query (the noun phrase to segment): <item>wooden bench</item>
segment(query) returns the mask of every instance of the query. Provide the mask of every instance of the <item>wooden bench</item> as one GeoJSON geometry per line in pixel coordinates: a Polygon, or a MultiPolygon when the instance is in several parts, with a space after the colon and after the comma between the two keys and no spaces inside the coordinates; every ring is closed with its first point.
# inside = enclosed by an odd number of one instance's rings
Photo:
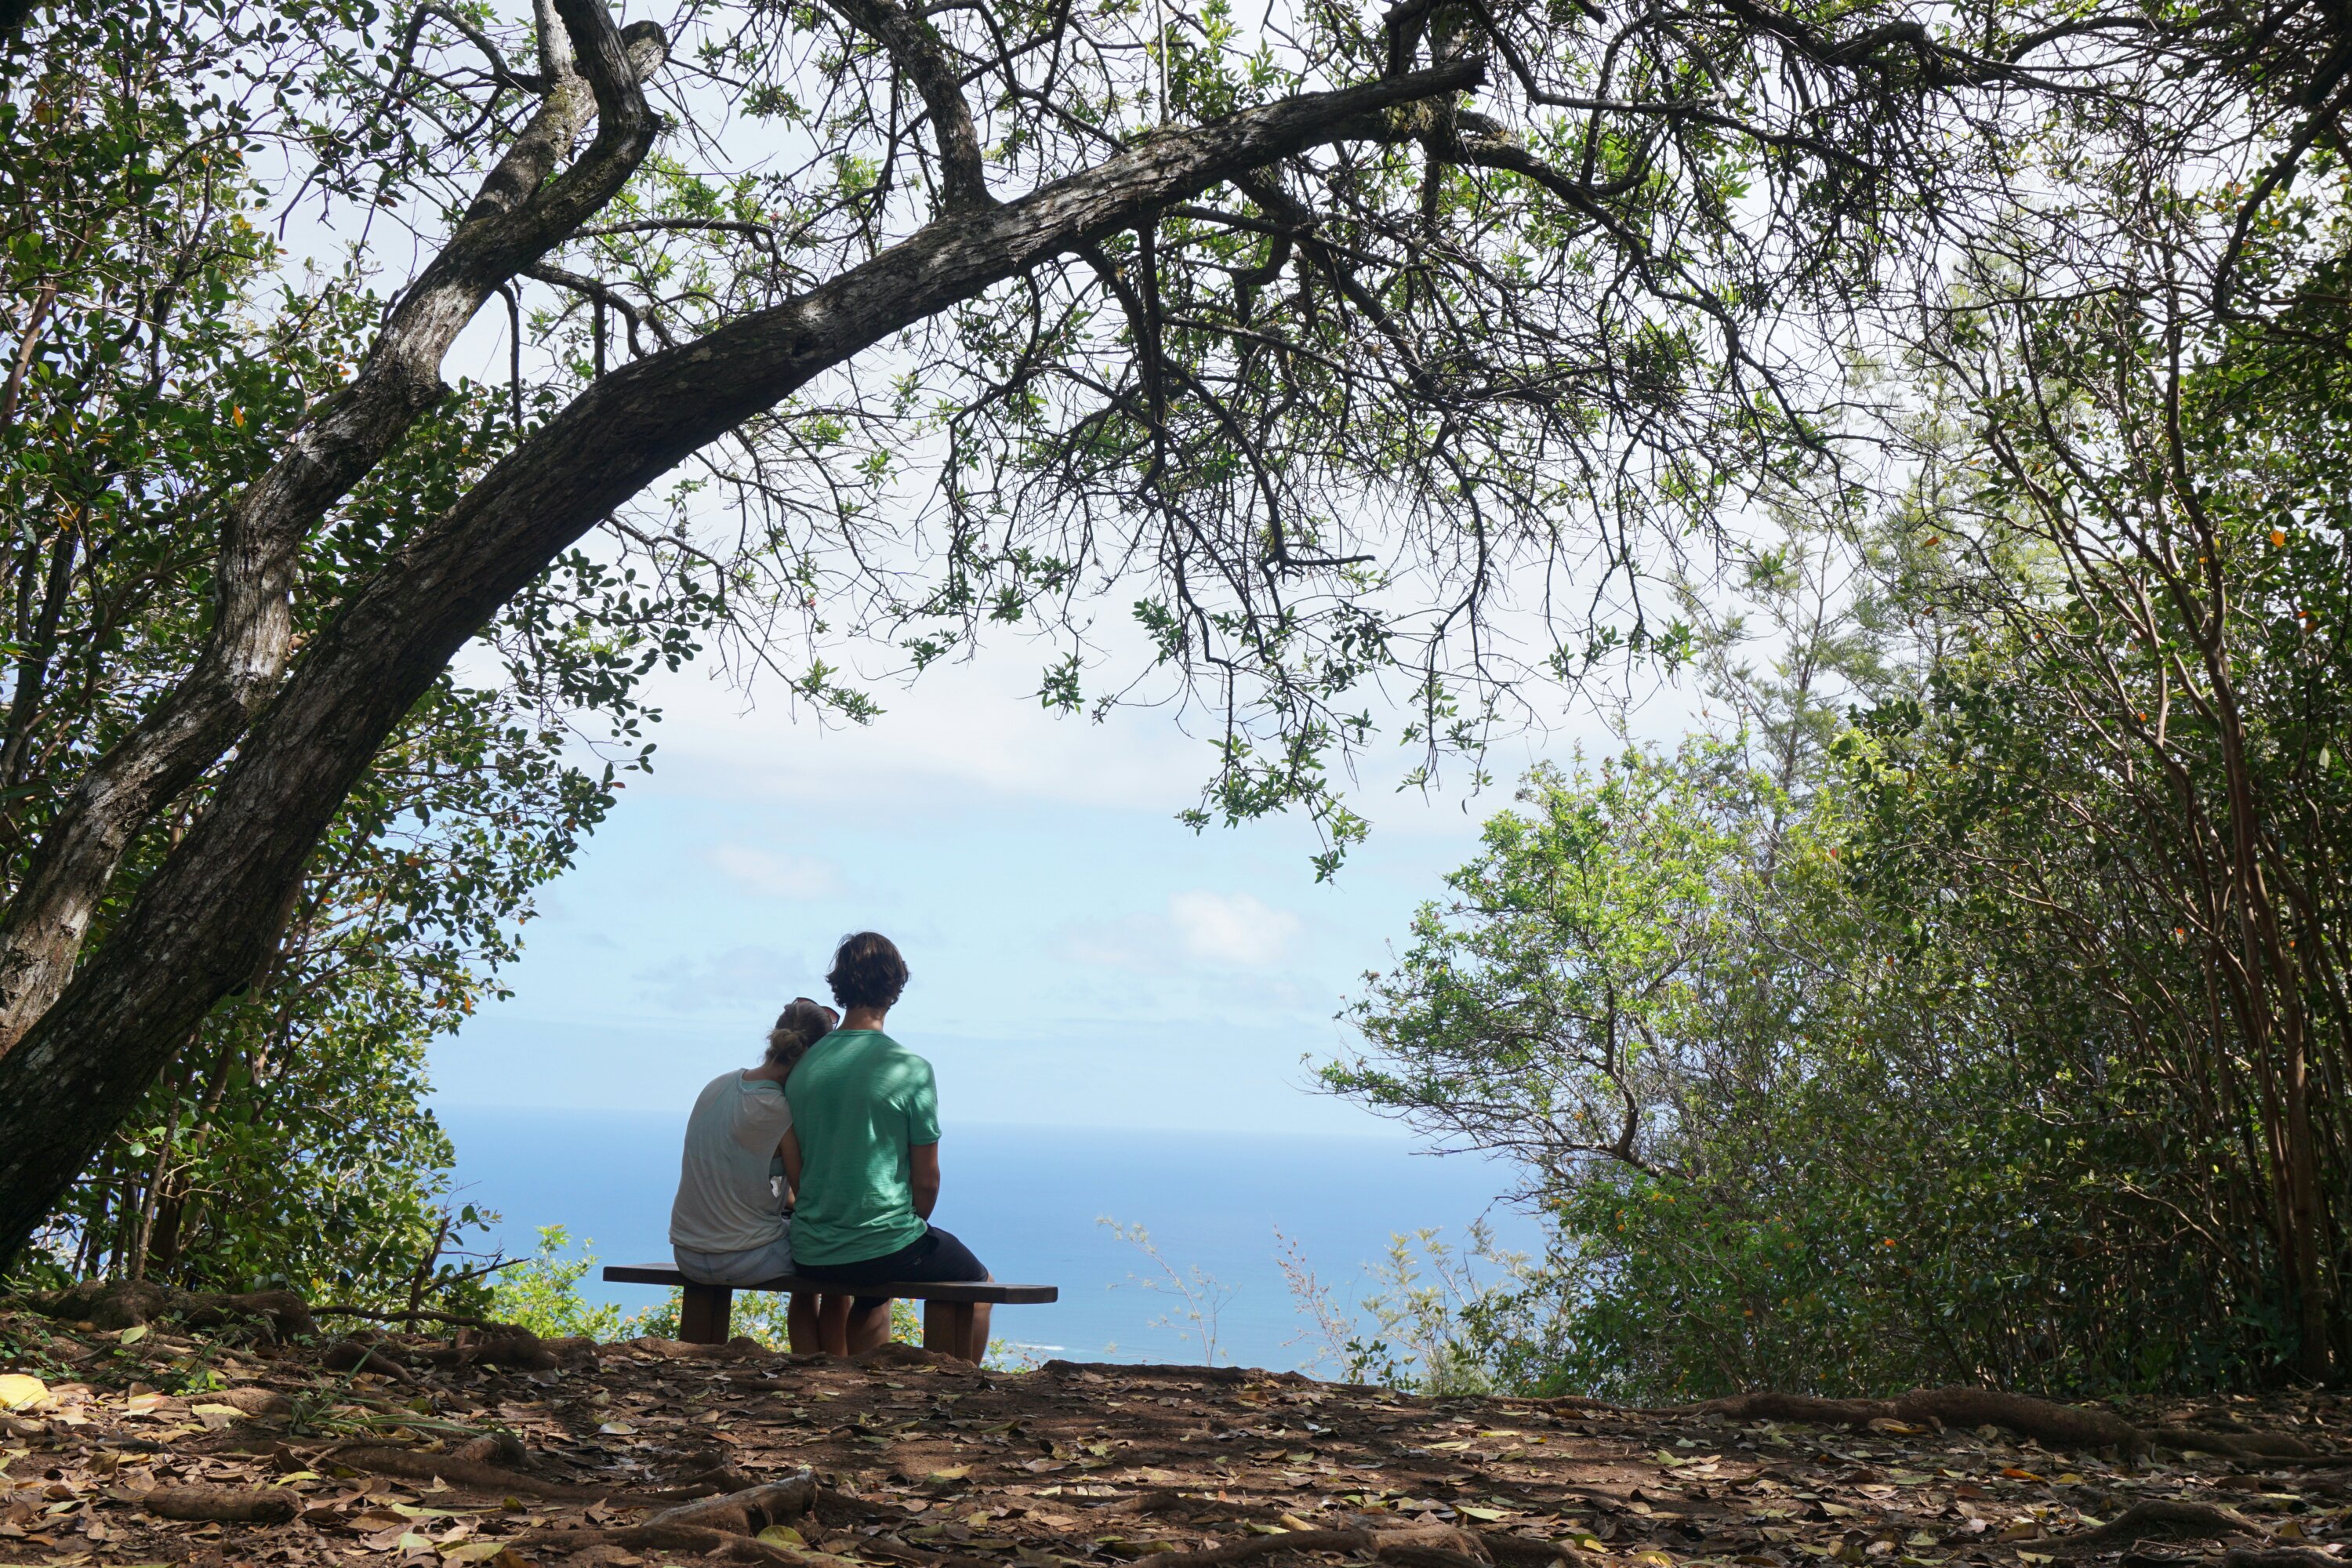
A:
{"type": "MultiPolygon", "coordinates": [[[[612,1265],[602,1269],[607,1282],[657,1285],[683,1289],[679,1337],[686,1342],[716,1344],[729,1342],[732,1296],[736,1289],[792,1292],[805,1291],[923,1300],[946,1306],[944,1332],[969,1336],[975,1304],[1046,1304],[1058,1300],[1058,1287],[1024,1284],[891,1282],[854,1288],[787,1276],[745,1287],[709,1286],[693,1282],[669,1265],[612,1265]]],[[[933,1336],[933,1313],[926,1312],[926,1342],[933,1336]]]]}

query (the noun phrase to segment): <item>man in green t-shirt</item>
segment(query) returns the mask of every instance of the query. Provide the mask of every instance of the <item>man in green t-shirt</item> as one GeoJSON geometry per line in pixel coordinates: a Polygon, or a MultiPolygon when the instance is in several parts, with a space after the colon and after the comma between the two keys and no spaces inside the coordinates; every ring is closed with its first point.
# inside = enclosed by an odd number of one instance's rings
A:
{"type": "MultiPolygon", "coordinates": [[[[955,1237],[927,1223],[940,1194],[939,1121],[931,1065],[882,1032],[887,1015],[904,989],[909,972],[895,945],[878,933],[860,932],[843,939],[826,979],[844,1011],[840,1027],[808,1048],[785,1082],[800,1177],[792,1236],[795,1273],[813,1281],[854,1288],[894,1281],[982,1281],[990,1273],[955,1237]]],[[[888,1297],[848,1296],[828,1290],[818,1324],[820,1344],[833,1353],[853,1353],[882,1344],[888,1333],[888,1297]]],[[[975,1309],[969,1338],[961,1344],[944,1344],[946,1319],[926,1327],[926,1342],[977,1363],[989,1342],[990,1308],[975,1309]]]]}

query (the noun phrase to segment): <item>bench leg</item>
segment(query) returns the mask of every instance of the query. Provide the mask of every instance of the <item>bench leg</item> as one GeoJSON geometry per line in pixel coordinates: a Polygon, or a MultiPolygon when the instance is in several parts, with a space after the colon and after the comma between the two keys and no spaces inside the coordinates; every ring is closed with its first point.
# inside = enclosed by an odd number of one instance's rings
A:
{"type": "Polygon", "coordinates": [[[975,1305],[968,1302],[926,1301],[924,1312],[924,1349],[941,1352],[967,1360],[975,1360],[972,1344],[975,1324],[975,1305]]]}
{"type": "Polygon", "coordinates": [[[730,1339],[731,1288],[688,1283],[684,1287],[680,1320],[680,1337],[685,1342],[702,1344],[724,1344],[730,1339]]]}

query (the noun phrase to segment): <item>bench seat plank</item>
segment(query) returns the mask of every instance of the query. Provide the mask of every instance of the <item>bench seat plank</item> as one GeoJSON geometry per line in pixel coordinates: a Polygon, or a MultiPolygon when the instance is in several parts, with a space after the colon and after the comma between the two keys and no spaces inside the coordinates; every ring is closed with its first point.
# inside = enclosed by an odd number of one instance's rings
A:
{"type": "MultiPolygon", "coordinates": [[[[788,1276],[753,1285],[736,1286],[730,1289],[774,1291],[810,1291],[960,1303],[1037,1304],[1058,1301],[1057,1286],[991,1282],[888,1282],[852,1287],[788,1276]]],[[[693,1285],[674,1265],[606,1265],[602,1277],[605,1281],[684,1288],[693,1285]]]]}

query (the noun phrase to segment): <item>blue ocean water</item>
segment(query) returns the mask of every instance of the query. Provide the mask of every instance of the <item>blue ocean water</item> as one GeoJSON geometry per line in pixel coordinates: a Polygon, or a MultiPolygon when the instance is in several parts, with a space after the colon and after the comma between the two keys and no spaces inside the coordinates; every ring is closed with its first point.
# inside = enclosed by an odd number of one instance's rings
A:
{"type": "MultiPolygon", "coordinates": [[[[1200,1361],[1201,1340],[1156,1322],[1179,1303],[1138,1283],[1161,1271],[1148,1255],[1098,1221],[1144,1226],[1161,1258],[1188,1277],[1196,1269],[1220,1285],[1217,1361],[1278,1369],[1308,1365],[1317,1351],[1278,1264],[1281,1232],[1344,1306],[1367,1289],[1363,1268],[1384,1258],[1392,1235],[1437,1226],[1450,1242],[1483,1216],[1505,1248],[1538,1250],[1538,1222],[1496,1201],[1513,1184],[1507,1168],[1470,1156],[1430,1157],[1394,1139],[962,1124],[942,1142],[943,1188],[936,1221],[965,1240],[1000,1279],[1060,1285],[1059,1303],[999,1310],[996,1336],[1074,1360],[1200,1361]]],[[[442,1107],[438,1113],[457,1144],[459,1198],[500,1212],[496,1241],[512,1254],[530,1251],[538,1226],[559,1225],[606,1263],[667,1260],[667,1215],[677,1178],[678,1114],[442,1107]]],[[[654,1289],[592,1281],[592,1298],[635,1310],[658,1300],[654,1289]]]]}

